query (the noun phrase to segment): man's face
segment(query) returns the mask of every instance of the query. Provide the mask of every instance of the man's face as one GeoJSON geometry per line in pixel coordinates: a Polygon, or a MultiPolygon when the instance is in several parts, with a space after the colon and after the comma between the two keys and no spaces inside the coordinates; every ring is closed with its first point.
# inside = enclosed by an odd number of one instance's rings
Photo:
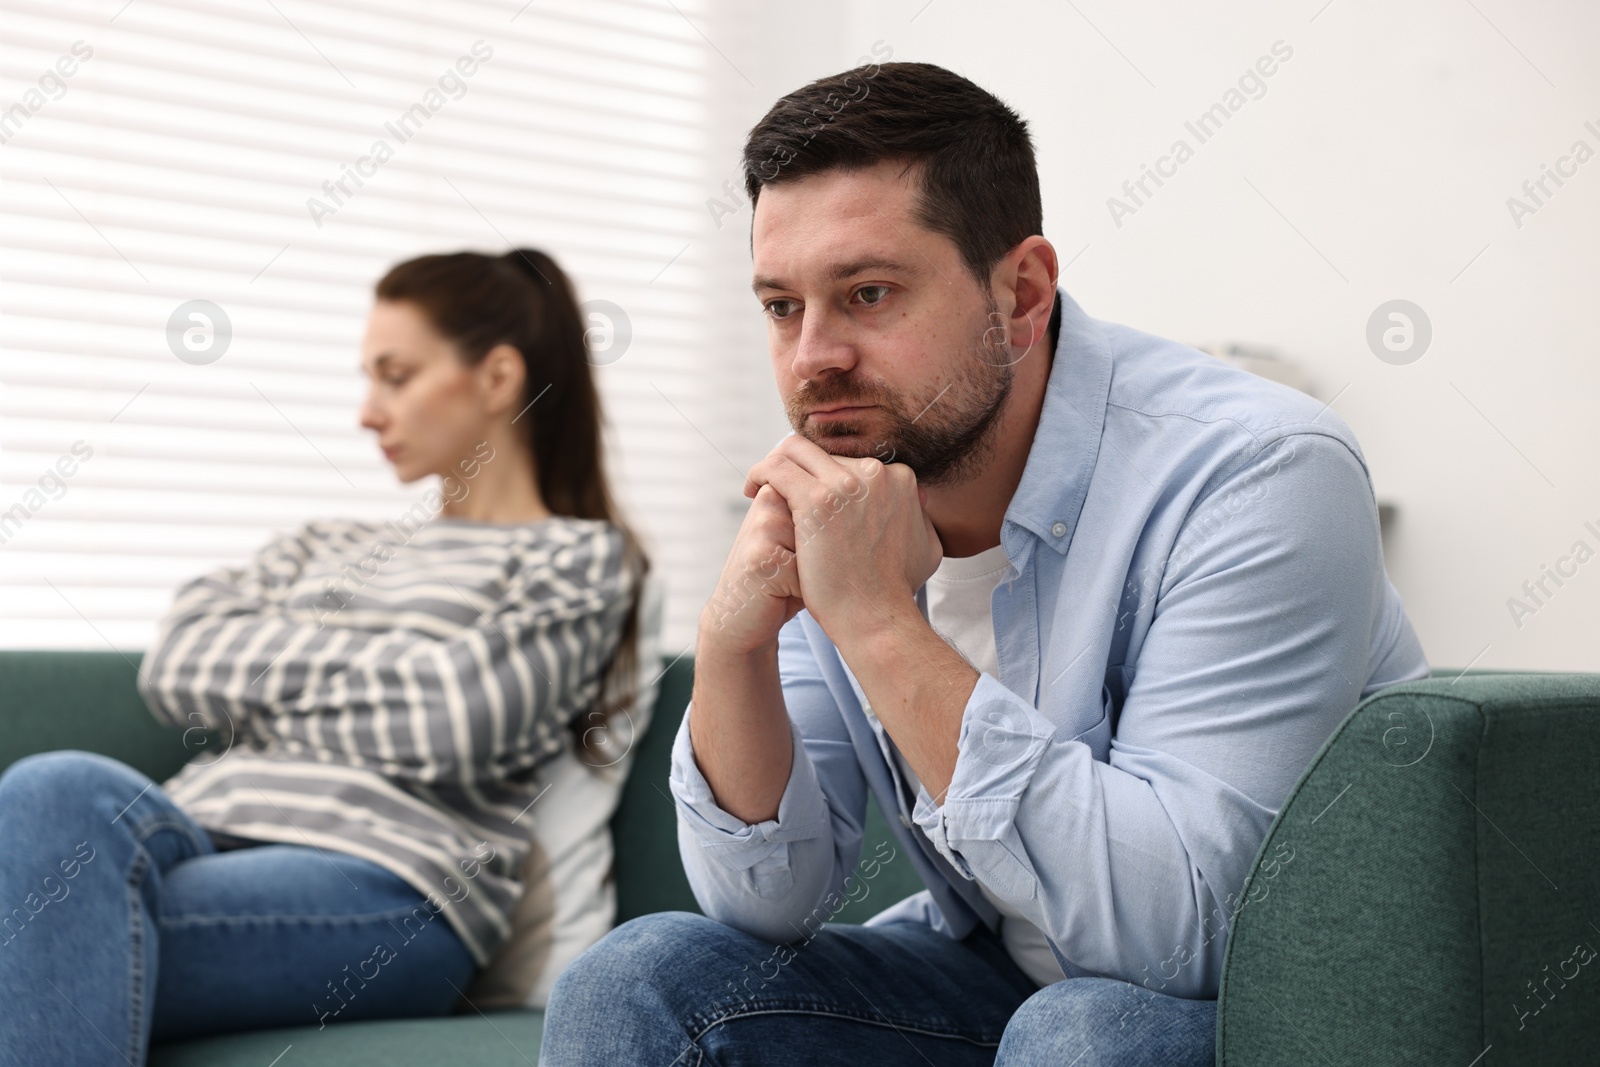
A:
{"type": "Polygon", "coordinates": [[[920,226],[912,217],[918,172],[895,160],[864,169],[834,170],[762,189],[753,221],[754,290],[767,316],[775,377],[792,427],[830,453],[908,463],[924,487],[956,483],[979,466],[1012,383],[1011,363],[993,294],[967,271],[952,240],[920,226]]]}

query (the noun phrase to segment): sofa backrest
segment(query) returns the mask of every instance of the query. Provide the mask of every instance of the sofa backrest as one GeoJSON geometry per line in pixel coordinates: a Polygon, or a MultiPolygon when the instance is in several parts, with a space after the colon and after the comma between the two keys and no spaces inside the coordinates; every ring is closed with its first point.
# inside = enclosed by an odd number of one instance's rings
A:
{"type": "Polygon", "coordinates": [[[1298,1063],[1594,1063],[1600,1033],[1600,797],[1600,674],[1481,674],[1435,678],[1384,689],[1357,708],[1324,745],[1281,808],[1257,856],[1229,936],[1218,1009],[1218,1067],[1298,1063]]]}
{"type": "Polygon", "coordinates": [[[679,859],[675,812],[667,783],[672,741],[684,714],[692,688],[693,670],[691,658],[685,657],[667,666],[659,682],[659,690],[650,723],[632,754],[633,762],[612,822],[618,923],[645,913],[670,910],[699,911],[679,859]]]}
{"type": "Polygon", "coordinates": [[[141,652],[0,650],[0,769],[29,754],[67,748],[80,749],[115,757],[161,783],[215,739],[208,734],[189,734],[186,747],[184,730],[170,727],[154,719],[135,687],[141,652]]]}

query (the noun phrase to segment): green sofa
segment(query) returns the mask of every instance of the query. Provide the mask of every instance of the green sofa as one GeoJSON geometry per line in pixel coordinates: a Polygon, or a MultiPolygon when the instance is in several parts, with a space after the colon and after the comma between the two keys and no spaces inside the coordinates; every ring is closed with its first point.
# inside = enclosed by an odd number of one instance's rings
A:
{"type": "MultiPolygon", "coordinates": [[[[1600,675],[1442,674],[1432,680],[1393,687],[1364,702],[1325,744],[1275,820],[1247,882],[1229,939],[1218,1017],[1218,1064],[1421,1064],[1594,1063],[1600,1056],[1600,964],[1560,980],[1580,941],[1600,948],[1600,784],[1600,675]]],[[[137,653],[0,651],[0,768],[29,753],[76,747],[115,756],[161,782],[190,756],[178,733],[154,722],[134,689],[137,653]]],[[[537,1011],[498,1012],[262,1031],[196,1040],[152,1049],[152,1067],[470,1064],[491,1067],[536,1063],[542,1027],[537,1011]]],[[[698,910],[678,860],[674,810],[666,790],[670,743],[688,699],[693,666],[683,659],[666,667],[652,726],[641,742],[614,821],[619,922],[652,910],[698,910]]],[[[842,910],[834,921],[858,922],[921,887],[909,865],[887,864],[874,881],[874,892],[842,910]]],[[[880,811],[870,807],[864,853],[893,838],[880,811]]]]}
{"type": "MultiPolygon", "coordinates": [[[[0,769],[31,753],[69,748],[99,752],[118,758],[160,782],[174,774],[195,751],[182,743],[183,731],[157,723],[134,688],[140,654],[90,651],[0,651],[0,769]]],[[[470,1064],[474,1067],[523,1067],[538,1060],[542,1013],[513,1010],[460,1014],[444,1018],[362,1022],[268,1030],[200,1039],[152,1048],[150,1067],[265,1067],[290,1048],[277,1067],[381,1067],[470,1064]]],[[[612,823],[619,922],[656,910],[699,910],[678,858],[675,811],[666,790],[671,741],[688,702],[693,662],[687,657],[665,666],[651,725],[634,754],[634,764],[612,823]]],[[[888,863],[874,876],[871,892],[841,909],[833,921],[857,922],[923,887],[909,864],[888,863]]],[[[870,809],[862,855],[871,855],[879,841],[892,841],[892,834],[875,806],[870,809]]]]}

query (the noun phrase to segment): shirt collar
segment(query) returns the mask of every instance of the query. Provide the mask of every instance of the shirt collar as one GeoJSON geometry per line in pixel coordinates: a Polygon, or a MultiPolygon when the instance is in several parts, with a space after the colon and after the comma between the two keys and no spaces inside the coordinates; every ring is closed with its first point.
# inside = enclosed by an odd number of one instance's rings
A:
{"type": "Polygon", "coordinates": [[[1064,289],[1058,287],[1056,297],[1061,314],[1060,328],[1040,415],[1023,473],[1005,513],[1001,536],[1007,557],[1023,568],[1031,542],[1021,531],[1028,531],[1064,556],[1071,541],[1097,461],[1105,417],[1111,369],[1110,351],[1098,322],[1090,319],[1064,289]]]}

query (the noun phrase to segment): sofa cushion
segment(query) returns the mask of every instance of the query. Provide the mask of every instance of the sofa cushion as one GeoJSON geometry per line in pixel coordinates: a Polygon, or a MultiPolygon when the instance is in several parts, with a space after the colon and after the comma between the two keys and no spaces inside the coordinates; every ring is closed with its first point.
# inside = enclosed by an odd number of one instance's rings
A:
{"type": "MultiPolygon", "coordinates": [[[[592,755],[580,757],[568,738],[561,757],[546,764],[540,774],[541,791],[525,814],[531,845],[521,873],[523,891],[512,918],[512,937],[486,968],[477,973],[465,994],[468,1004],[484,1011],[511,1008],[543,1009],[556,979],[570,962],[605,935],[615,923],[614,842],[608,829],[633,764],[639,739],[648,732],[657,701],[656,694],[661,673],[660,638],[666,591],[663,577],[654,570],[646,576],[638,611],[637,652],[632,707],[615,714],[607,726],[586,731],[592,755]]],[[[607,699],[615,699],[615,691],[607,688],[607,699]]]]}
{"type": "Polygon", "coordinates": [[[449,1016],[445,1018],[344,1022],[328,1026],[272,1029],[204,1038],[152,1048],[148,1062],[151,1067],[333,1067],[382,1067],[471,1064],[475,1067],[524,1067],[538,1060],[544,1013],[525,1009],[449,1016]]]}

